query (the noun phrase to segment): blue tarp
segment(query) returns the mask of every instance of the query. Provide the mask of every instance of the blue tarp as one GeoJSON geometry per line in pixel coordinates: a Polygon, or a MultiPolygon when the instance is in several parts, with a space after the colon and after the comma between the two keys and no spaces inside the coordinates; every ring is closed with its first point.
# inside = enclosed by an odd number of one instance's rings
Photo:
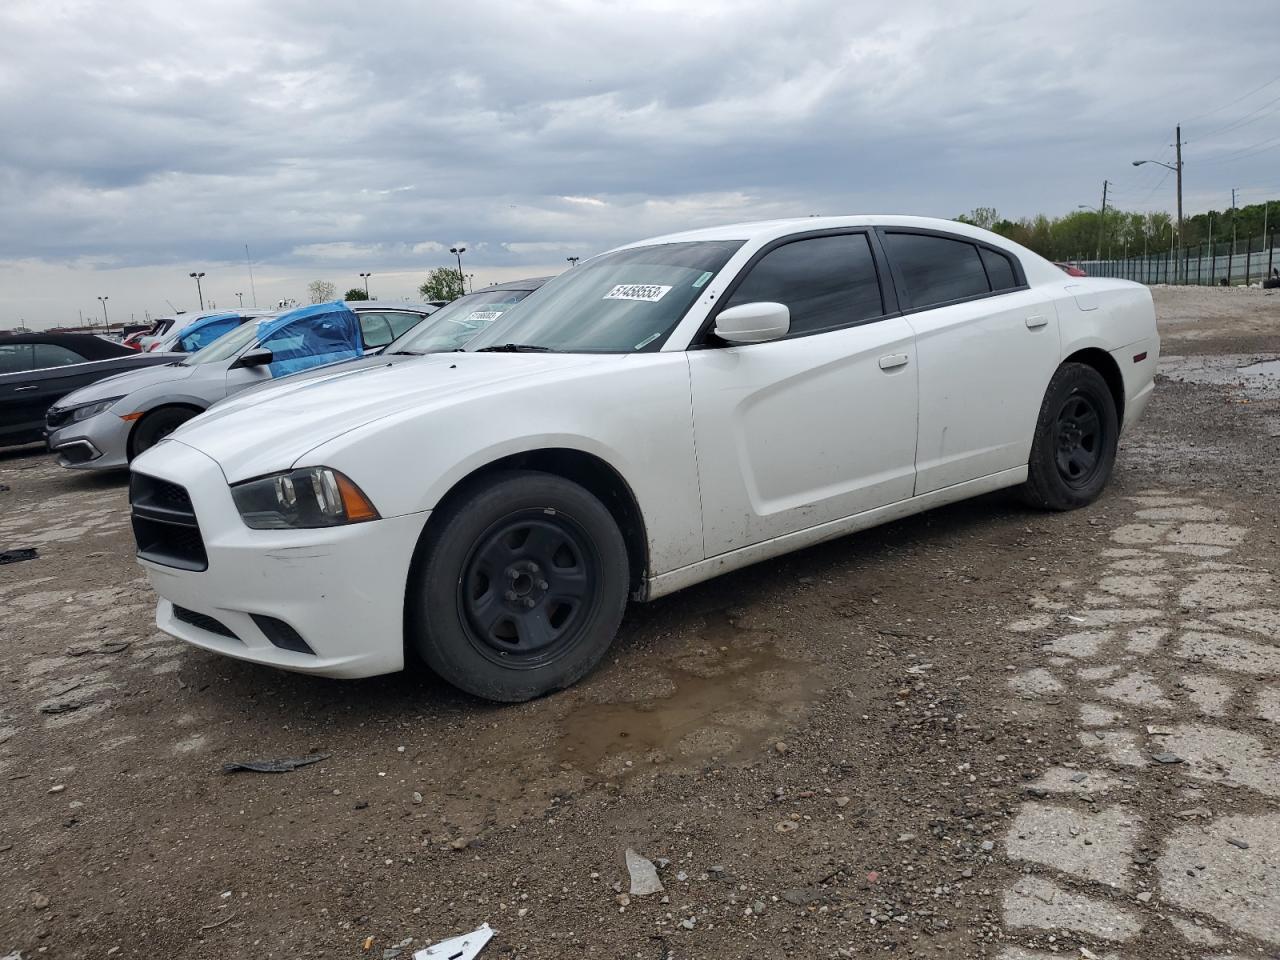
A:
{"type": "Polygon", "coordinates": [[[242,323],[240,314],[233,312],[225,312],[204,317],[192,323],[179,337],[177,349],[183,352],[193,353],[211,343],[242,323]]]}
{"type": "Polygon", "coordinates": [[[258,323],[258,346],[272,351],[273,360],[267,367],[273,377],[281,377],[317,366],[360,357],[363,353],[363,340],[358,318],[342,301],[304,307],[258,323]]]}

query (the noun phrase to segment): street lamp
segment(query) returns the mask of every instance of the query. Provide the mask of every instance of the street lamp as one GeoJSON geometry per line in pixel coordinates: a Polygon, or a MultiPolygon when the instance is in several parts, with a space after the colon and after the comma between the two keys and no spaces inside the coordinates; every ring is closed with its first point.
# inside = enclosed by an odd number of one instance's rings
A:
{"type": "Polygon", "coordinates": [[[575,267],[580,258],[579,256],[570,256],[565,259],[571,264],[571,267],[575,267]]]}
{"type": "Polygon", "coordinates": [[[108,296],[98,296],[97,299],[101,302],[104,315],[104,329],[109,328],[109,324],[107,312],[107,304],[108,296]]]}
{"type": "Polygon", "coordinates": [[[204,311],[204,304],[200,280],[206,275],[204,272],[191,272],[188,276],[196,280],[201,311],[204,311]]]}
{"type": "Polygon", "coordinates": [[[458,271],[460,283],[460,289],[464,295],[466,291],[465,280],[462,270],[461,263],[461,254],[466,251],[466,246],[458,246],[450,248],[449,252],[452,253],[457,257],[458,271]]]}
{"type": "Polygon", "coordinates": [[[237,297],[239,302],[239,306],[242,310],[243,306],[243,295],[240,291],[235,294],[237,297]]]}
{"type": "Polygon", "coordinates": [[[358,275],[363,279],[365,288],[366,298],[369,296],[369,292],[368,279],[372,274],[368,272],[363,272],[358,275]]]}

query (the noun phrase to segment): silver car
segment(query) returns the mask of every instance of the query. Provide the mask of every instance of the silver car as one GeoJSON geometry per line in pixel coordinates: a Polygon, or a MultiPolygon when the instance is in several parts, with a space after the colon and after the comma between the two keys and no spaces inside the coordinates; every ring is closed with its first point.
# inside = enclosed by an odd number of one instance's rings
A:
{"type": "Polygon", "coordinates": [[[436,311],[436,307],[424,304],[364,302],[319,304],[246,322],[194,353],[167,364],[108,378],[63,397],[47,413],[48,445],[63,467],[94,470],[119,468],[213,404],[237,392],[296,372],[376,353],[436,311]]]}

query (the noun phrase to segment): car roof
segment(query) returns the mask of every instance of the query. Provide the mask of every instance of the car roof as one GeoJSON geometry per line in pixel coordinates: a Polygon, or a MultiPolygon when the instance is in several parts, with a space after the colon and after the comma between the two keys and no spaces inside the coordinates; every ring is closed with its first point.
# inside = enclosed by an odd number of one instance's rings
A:
{"type": "Polygon", "coordinates": [[[374,310],[406,309],[431,313],[441,308],[432,304],[423,302],[389,301],[367,300],[369,301],[344,301],[345,305],[354,312],[374,310]]]}
{"type": "Polygon", "coordinates": [[[0,344],[50,344],[60,346],[73,351],[90,360],[111,358],[116,356],[133,355],[134,351],[118,343],[106,340],[95,334],[51,333],[34,332],[26,334],[0,334],[0,344]]]}
{"type": "Polygon", "coordinates": [[[647,239],[615,248],[620,249],[676,242],[720,240],[734,240],[741,241],[768,240],[794,233],[849,227],[881,226],[939,230],[989,241],[1000,240],[997,234],[956,221],[939,218],[884,214],[793,218],[748,222],[684,231],[647,239]]]}

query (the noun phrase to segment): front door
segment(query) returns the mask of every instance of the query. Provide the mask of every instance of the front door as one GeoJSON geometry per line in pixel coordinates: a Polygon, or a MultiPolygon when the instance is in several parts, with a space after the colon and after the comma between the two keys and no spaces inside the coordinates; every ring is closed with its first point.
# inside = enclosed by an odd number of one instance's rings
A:
{"type": "Polygon", "coordinates": [[[709,347],[689,351],[696,445],[704,522],[704,550],[708,557],[906,499],[913,493],[917,394],[913,330],[901,316],[888,316],[870,240],[864,232],[798,238],[774,247],[749,266],[720,308],[757,301],[782,302],[791,310],[791,332],[785,339],[761,344],[709,347]]]}

